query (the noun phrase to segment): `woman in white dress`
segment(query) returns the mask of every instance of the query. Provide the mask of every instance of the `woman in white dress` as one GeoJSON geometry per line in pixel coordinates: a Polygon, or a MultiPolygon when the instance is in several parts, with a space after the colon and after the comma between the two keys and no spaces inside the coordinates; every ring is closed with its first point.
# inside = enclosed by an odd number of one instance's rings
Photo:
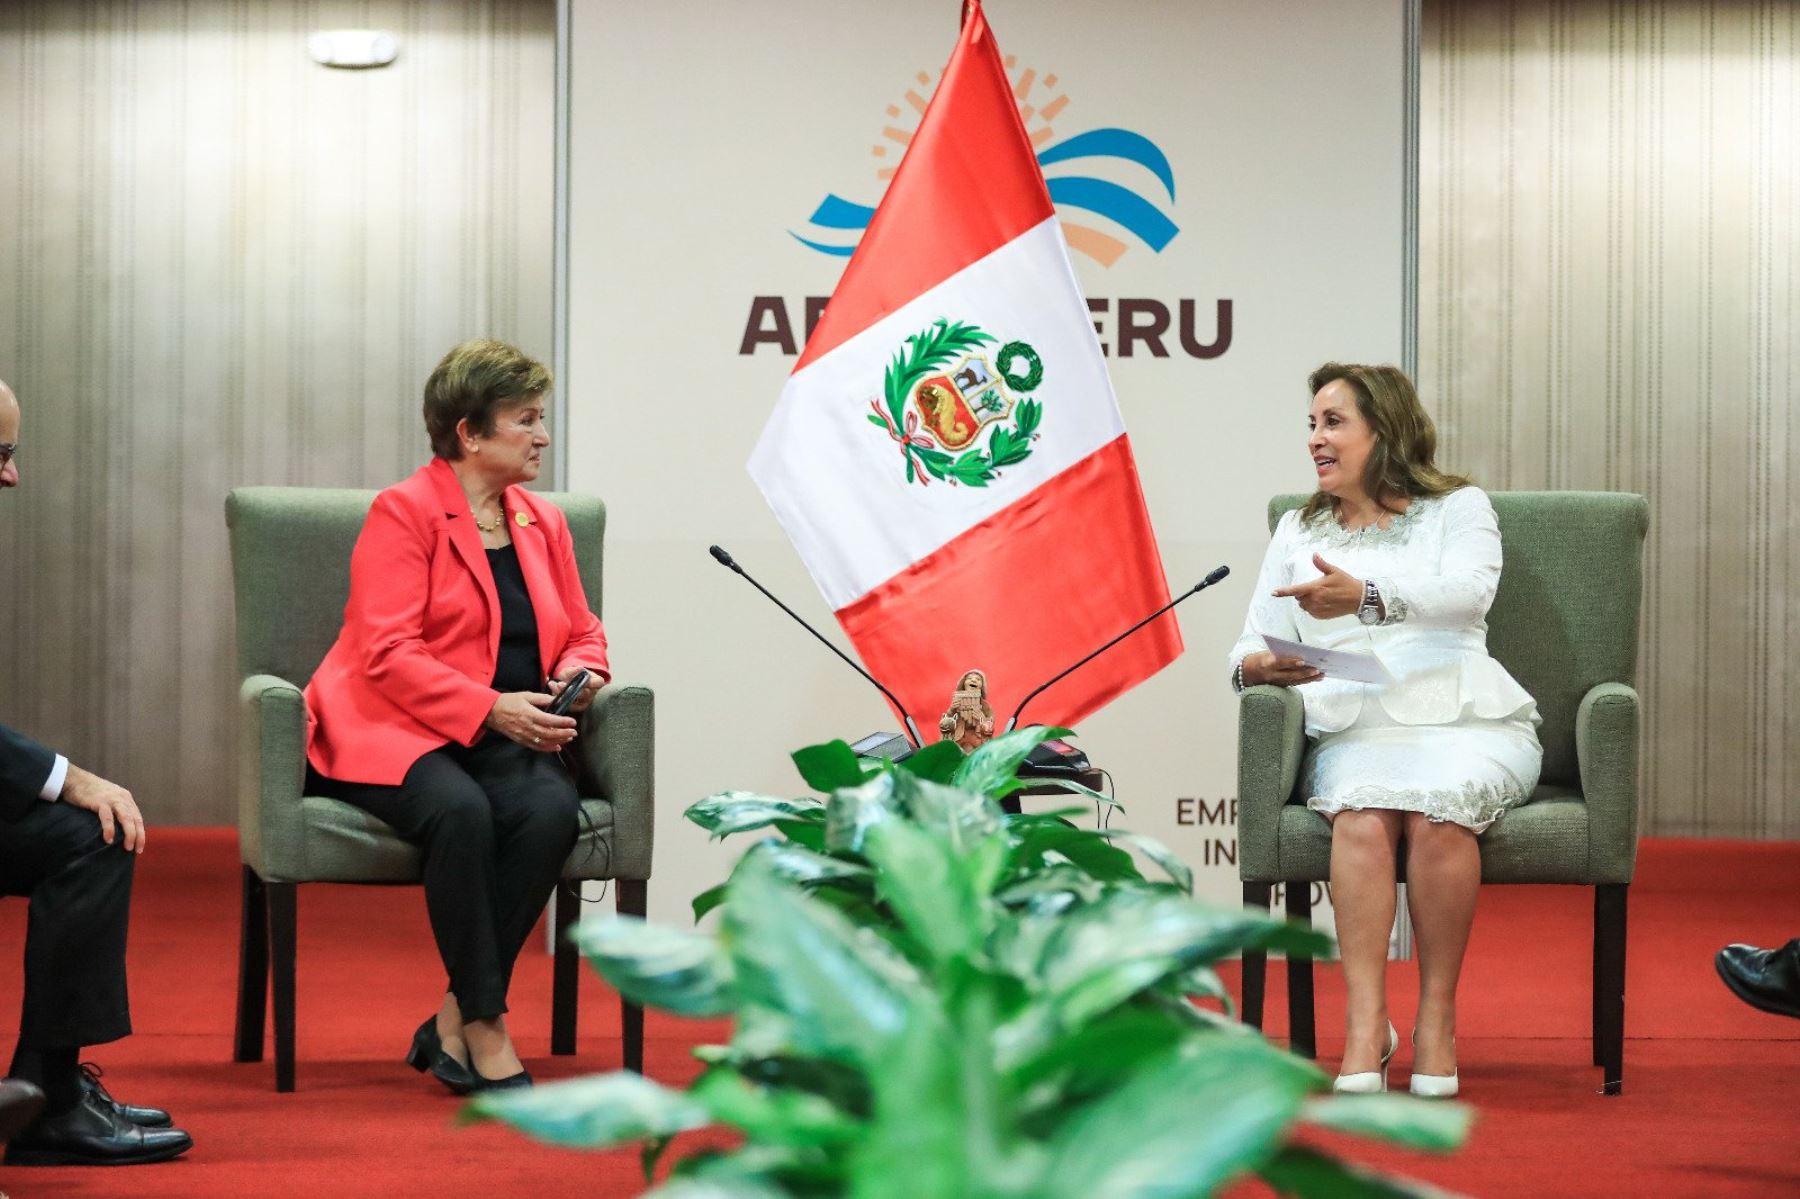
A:
{"type": "Polygon", "coordinates": [[[1455,995],[1481,878],[1477,836],[1532,794],[1541,764],[1535,700],[1486,652],[1486,620],[1503,564],[1493,505],[1479,488],[1435,468],[1436,432],[1409,379],[1395,367],[1330,364],[1313,373],[1309,445],[1319,489],[1301,509],[1283,515],[1267,551],[1244,630],[1229,656],[1236,688],[1265,684],[1301,688],[1309,745],[1300,775],[1304,797],[1332,825],[1331,884],[1347,998],[1346,1046],[1335,1090],[1382,1091],[1398,1038],[1388,1017],[1385,982],[1388,942],[1396,911],[1396,857],[1405,842],[1408,892],[1420,970],[1411,1089],[1415,1094],[1456,1094],[1455,995]],[[1300,660],[1269,653],[1262,635],[1376,656],[1393,681],[1377,685],[1323,677],[1300,660]]]}

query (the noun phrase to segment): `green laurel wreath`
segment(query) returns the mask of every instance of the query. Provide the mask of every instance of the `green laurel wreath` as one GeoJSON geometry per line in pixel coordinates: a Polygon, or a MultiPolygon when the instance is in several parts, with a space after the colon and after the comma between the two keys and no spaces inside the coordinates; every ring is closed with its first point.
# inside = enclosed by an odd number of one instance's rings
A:
{"type": "Polygon", "coordinates": [[[1025,342],[1015,340],[1004,345],[996,355],[995,364],[1007,384],[1019,392],[1029,392],[1035,389],[1042,380],[1043,370],[1041,359],[1033,348],[1025,342]],[[1024,357],[1027,367],[1023,374],[1015,375],[1008,369],[1008,364],[1014,357],[1024,357]]]}
{"type": "MultiPolygon", "coordinates": [[[[906,465],[908,482],[926,482],[923,476],[983,488],[1004,468],[1025,461],[1032,452],[1030,443],[1042,419],[1042,403],[1027,398],[1018,405],[1013,425],[996,427],[985,450],[976,449],[957,455],[914,441],[914,430],[908,428],[905,406],[913,387],[930,373],[962,353],[997,340],[975,325],[939,319],[926,329],[909,337],[887,368],[884,378],[885,416],[871,412],[866,419],[887,431],[900,446],[906,465]]],[[[999,354],[1003,363],[1008,354],[1027,357],[1028,370],[1016,380],[1002,370],[1003,377],[1020,391],[1029,391],[1042,381],[1042,364],[1035,352],[1023,342],[1009,342],[999,354]]]]}

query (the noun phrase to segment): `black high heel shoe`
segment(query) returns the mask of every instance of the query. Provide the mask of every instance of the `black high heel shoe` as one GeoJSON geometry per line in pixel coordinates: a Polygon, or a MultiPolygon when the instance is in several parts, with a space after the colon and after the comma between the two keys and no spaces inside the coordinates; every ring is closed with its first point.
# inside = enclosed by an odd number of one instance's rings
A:
{"type": "Polygon", "coordinates": [[[415,1032],[411,1047],[405,1058],[406,1063],[420,1073],[429,1072],[454,1094],[461,1097],[481,1088],[473,1071],[445,1052],[436,1027],[436,1016],[432,1015],[415,1032]]]}
{"type": "Polygon", "coordinates": [[[529,1072],[523,1069],[517,1073],[500,1079],[489,1079],[479,1073],[471,1062],[470,1073],[474,1080],[474,1092],[498,1091],[529,1088],[534,1085],[529,1072]]]}

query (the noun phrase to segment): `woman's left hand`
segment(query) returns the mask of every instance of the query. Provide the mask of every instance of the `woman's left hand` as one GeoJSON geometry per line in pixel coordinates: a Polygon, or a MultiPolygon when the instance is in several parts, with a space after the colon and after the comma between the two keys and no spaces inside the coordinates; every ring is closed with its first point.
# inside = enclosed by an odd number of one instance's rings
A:
{"type": "Polygon", "coordinates": [[[1316,619],[1325,620],[1352,614],[1358,610],[1363,597],[1363,582],[1334,566],[1315,553],[1312,561],[1323,577],[1306,583],[1276,590],[1274,597],[1294,597],[1303,611],[1316,619]]]}
{"type": "Polygon", "coordinates": [[[577,663],[564,665],[550,682],[549,689],[553,697],[561,693],[569,679],[582,670],[587,668],[590,672],[588,681],[583,690],[583,694],[576,699],[568,710],[569,714],[583,712],[591,703],[603,684],[600,673],[577,663]]]}

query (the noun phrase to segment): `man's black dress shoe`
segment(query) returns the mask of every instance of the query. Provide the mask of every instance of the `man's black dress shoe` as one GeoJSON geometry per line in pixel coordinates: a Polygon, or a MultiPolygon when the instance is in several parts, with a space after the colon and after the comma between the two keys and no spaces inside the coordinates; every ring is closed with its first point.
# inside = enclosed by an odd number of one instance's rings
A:
{"type": "Polygon", "coordinates": [[[1767,950],[1744,944],[1733,944],[1719,951],[1715,959],[1716,968],[1723,981],[1739,998],[1754,1007],[1775,1014],[1800,1018],[1800,937],[1778,949],[1767,950]]]}
{"type": "Polygon", "coordinates": [[[432,1015],[416,1031],[405,1061],[417,1071],[430,1073],[457,1096],[466,1095],[477,1089],[476,1079],[471,1070],[445,1052],[436,1027],[436,1016],[432,1015]]]}
{"type": "Polygon", "coordinates": [[[147,1128],[173,1128],[173,1119],[167,1111],[151,1107],[133,1105],[122,1103],[111,1096],[100,1080],[104,1072],[97,1064],[84,1062],[80,1064],[81,1086],[84,1093],[96,1095],[105,1103],[110,1104],[119,1115],[129,1122],[147,1128]]]}
{"type": "Polygon", "coordinates": [[[21,1079],[0,1079],[0,1142],[7,1141],[38,1118],[44,1102],[44,1094],[36,1085],[21,1079]]]}
{"type": "Polygon", "coordinates": [[[177,1128],[147,1129],[125,1120],[112,1105],[91,1092],[84,1092],[74,1106],[66,1112],[41,1118],[13,1138],[7,1147],[4,1160],[7,1165],[125,1165],[150,1163],[174,1158],[192,1147],[191,1136],[177,1128]]]}

